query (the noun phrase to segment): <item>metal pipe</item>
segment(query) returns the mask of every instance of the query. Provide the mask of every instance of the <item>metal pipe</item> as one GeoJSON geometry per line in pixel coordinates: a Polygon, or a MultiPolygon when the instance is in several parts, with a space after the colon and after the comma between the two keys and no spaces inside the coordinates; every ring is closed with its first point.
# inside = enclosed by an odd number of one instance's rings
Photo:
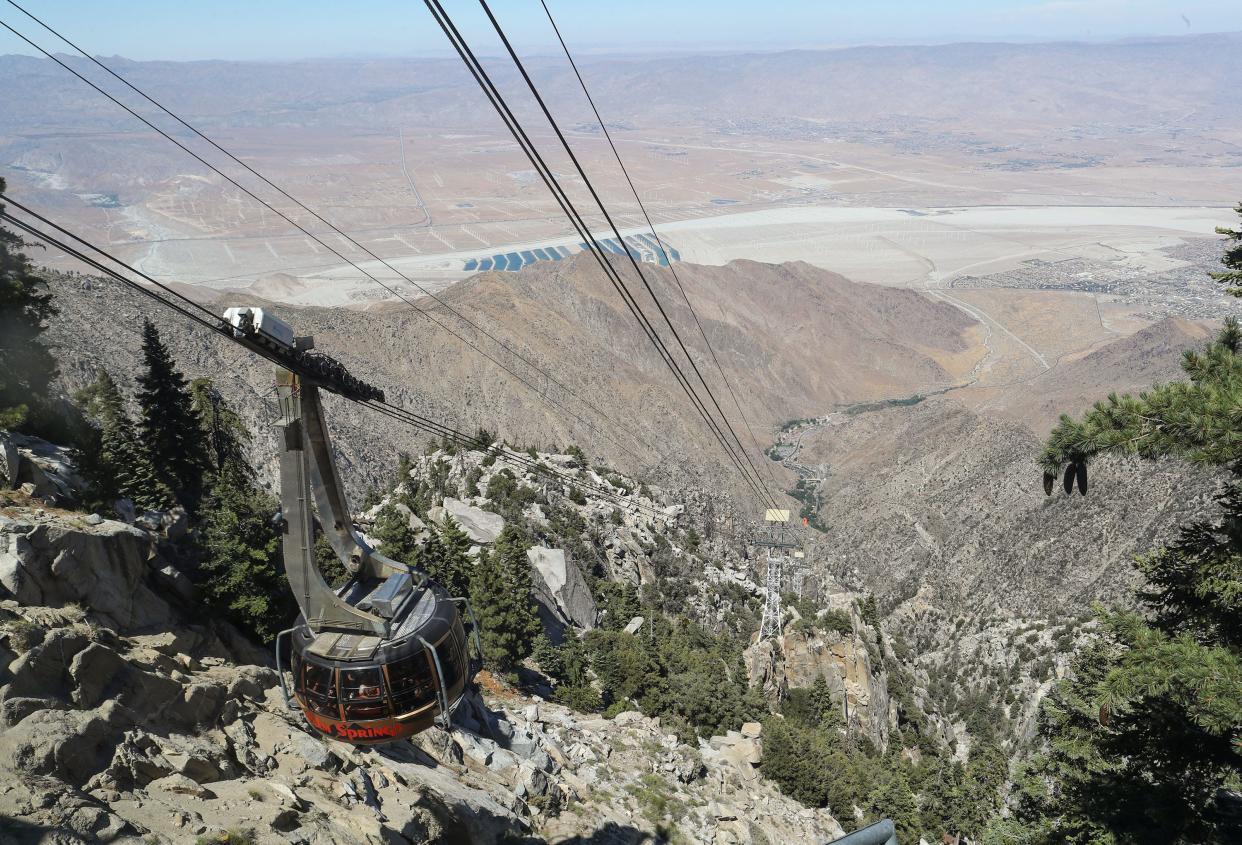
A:
{"type": "Polygon", "coordinates": [[[291,703],[285,678],[285,673],[280,660],[280,642],[282,637],[291,635],[297,628],[290,628],[279,632],[276,636],[274,644],[276,668],[280,682],[282,693],[286,706],[293,710],[291,703]]]}
{"type": "Polygon", "coordinates": [[[449,731],[451,723],[450,718],[451,714],[444,682],[444,675],[436,647],[420,636],[418,641],[432,654],[437,676],[437,690],[440,701],[442,721],[441,727],[449,731]]]}
{"type": "Polygon", "coordinates": [[[835,840],[831,841],[828,845],[898,845],[894,822],[888,818],[880,821],[835,840]]]}

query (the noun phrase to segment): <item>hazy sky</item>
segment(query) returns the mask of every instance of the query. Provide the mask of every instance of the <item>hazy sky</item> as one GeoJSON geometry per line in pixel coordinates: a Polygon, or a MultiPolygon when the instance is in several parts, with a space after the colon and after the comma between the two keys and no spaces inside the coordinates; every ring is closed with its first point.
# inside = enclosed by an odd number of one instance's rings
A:
{"type": "MultiPolygon", "coordinates": [[[[1242,30],[1241,0],[808,0],[547,0],[569,41],[580,50],[702,49],[806,47],[888,42],[919,43],[974,39],[1007,40],[1092,39],[1242,30]]],[[[443,36],[419,0],[126,0],[18,0],[92,53],[142,59],[283,59],[307,57],[387,56],[447,50],[443,36]]],[[[492,7],[513,38],[527,50],[546,48],[554,42],[538,0],[492,0],[492,7]]],[[[499,49],[476,0],[441,0],[480,52],[492,53],[499,49]]],[[[0,19],[47,45],[52,39],[5,0],[0,0],[0,19]]],[[[0,30],[0,53],[32,52],[6,31],[0,30]]]]}

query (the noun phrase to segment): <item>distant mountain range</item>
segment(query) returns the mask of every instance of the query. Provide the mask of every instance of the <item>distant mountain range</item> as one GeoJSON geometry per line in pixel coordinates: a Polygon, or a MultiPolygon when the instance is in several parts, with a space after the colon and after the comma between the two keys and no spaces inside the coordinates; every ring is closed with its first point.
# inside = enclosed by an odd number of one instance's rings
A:
{"type": "MultiPolygon", "coordinates": [[[[584,72],[609,120],[650,128],[665,125],[728,127],[753,124],[842,127],[864,122],[870,130],[917,132],[976,130],[981,138],[1046,128],[1164,125],[1176,121],[1180,128],[1238,126],[1242,95],[1235,81],[1242,72],[1242,33],[1096,43],[972,43],[931,46],[879,46],[832,50],[675,56],[583,57],[584,72]]],[[[114,69],[174,107],[212,127],[318,125],[387,127],[398,120],[409,125],[496,127],[496,118],[456,59],[321,60],[292,62],[137,62],[109,58],[114,69]]],[[[39,127],[130,128],[129,118],[48,60],[20,56],[0,56],[0,132],[31,132],[39,127]]],[[[549,100],[566,122],[587,121],[590,114],[564,62],[533,56],[529,63],[549,100]]],[[[525,109],[514,73],[506,61],[486,60],[498,83],[525,109]]],[[[99,74],[84,59],[65,59],[90,77],[99,74]]]]}

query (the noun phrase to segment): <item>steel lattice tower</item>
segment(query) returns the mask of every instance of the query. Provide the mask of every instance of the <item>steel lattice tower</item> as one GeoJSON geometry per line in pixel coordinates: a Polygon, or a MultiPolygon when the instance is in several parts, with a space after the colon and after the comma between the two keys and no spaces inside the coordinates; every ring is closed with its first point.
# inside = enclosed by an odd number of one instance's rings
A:
{"type": "Polygon", "coordinates": [[[784,555],[769,553],[767,557],[766,590],[766,598],[760,626],[759,636],[760,640],[778,636],[781,632],[782,609],[781,604],[781,590],[783,571],[784,555]]]}

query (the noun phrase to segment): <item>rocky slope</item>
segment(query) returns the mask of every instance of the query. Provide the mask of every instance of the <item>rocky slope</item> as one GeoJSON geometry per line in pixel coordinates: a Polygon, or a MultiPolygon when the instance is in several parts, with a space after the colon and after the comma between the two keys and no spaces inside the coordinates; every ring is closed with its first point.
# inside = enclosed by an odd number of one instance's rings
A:
{"type": "MultiPolygon", "coordinates": [[[[541,455],[542,461],[573,477],[614,490],[622,505],[588,496],[582,504],[556,497],[550,500],[581,517],[588,543],[569,549],[536,547],[529,552],[546,629],[557,634],[595,627],[598,613],[584,580],[584,572],[634,587],[678,592],[680,610],[710,629],[719,629],[738,608],[737,593],[744,597],[739,609],[748,610],[762,601],[766,561],[763,549],[720,531],[738,517],[727,497],[694,490],[680,492],[674,505],[660,488],[639,488],[609,472],[575,465],[569,456],[541,455]],[[657,536],[668,543],[674,563],[656,562],[657,536]]],[[[897,716],[887,690],[888,674],[882,665],[880,633],[862,621],[857,610],[862,597],[826,577],[812,591],[810,605],[816,613],[804,621],[796,608],[785,607],[780,637],[759,641],[754,636],[744,655],[750,686],[760,688],[774,704],[791,688],[809,688],[818,676],[825,679],[833,696],[851,715],[851,726],[883,749],[897,716]],[[830,630],[818,620],[833,611],[851,620],[848,630],[830,630]]],[[[458,492],[472,482],[484,491],[499,472],[513,472],[522,486],[547,491],[557,485],[501,457],[489,465],[483,452],[464,451],[454,455],[435,450],[414,461],[409,477],[421,482],[437,475],[435,466],[444,466],[443,484],[458,492]]],[[[431,522],[451,516],[475,542],[485,547],[498,537],[505,524],[494,503],[479,495],[463,500],[447,497],[428,513],[431,522]]],[[[537,532],[547,525],[546,506],[531,504],[524,513],[537,532]]],[[[359,519],[364,528],[394,498],[387,497],[359,519]]],[[[422,530],[423,522],[410,513],[410,526],[422,530]]],[[[638,618],[629,621],[640,626],[647,620],[638,618]]]]}
{"type": "Polygon", "coordinates": [[[829,529],[821,544],[822,566],[845,583],[859,585],[885,598],[890,606],[917,594],[946,611],[981,613],[997,611],[1033,618],[1077,614],[1098,599],[1124,599],[1133,585],[1130,557],[1159,543],[1178,525],[1207,509],[1216,487],[1213,479],[1180,465],[1140,466],[1132,462],[1103,460],[1093,465],[1090,496],[1044,495],[1037,460],[1041,443],[1025,427],[973,413],[947,400],[932,399],[910,407],[891,407],[850,416],[805,437],[801,460],[826,466],[827,478],[821,488],[820,520],[829,529]]]}
{"type": "Polygon", "coordinates": [[[976,740],[1009,739],[1019,748],[1034,737],[1040,702],[1056,682],[1067,676],[1074,650],[1090,638],[1096,624],[1088,614],[1061,617],[1056,622],[1016,615],[976,617],[948,613],[917,596],[894,609],[885,628],[898,634],[907,650],[904,654],[922,691],[934,699],[946,718],[940,722],[963,760],[976,740]]]}
{"type": "MultiPolygon", "coordinates": [[[[875,662],[879,656],[878,632],[861,625],[857,619],[852,633],[787,628],[780,637],[756,642],[746,652],[750,684],[769,691],[774,697],[784,695],[790,688],[809,688],[817,678],[824,678],[834,699],[843,701],[843,714],[849,713],[848,729],[867,737],[879,748],[887,747],[892,729],[896,726],[896,712],[888,694],[888,675],[882,664],[875,662]]],[[[834,598],[845,607],[852,608],[856,597],[850,594],[837,594],[834,598]]]]}
{"type": "MultiPolygon", "coordinates": [[[[321,739],[285,703],[269,656],[194,604],[192,587],[168,555],[185,522],[148,513],[131,524],[62,509],[27,485],[0,495],[0,839],[15,843],[160,842],[213,841],[227,833],[255,843],[608,842],[678,841],[711,843],[820,842],[843,832],[828,809],[804,809],[763,778],[763,736],[758,722],[689,744],[639,712],[621,712],[611,718],[577,713],[485,675],[459,712],[455,731],[428,730],[413,743],[363,751],[321,739]]],[[[769,685],[807,685],[819,673],[850,700],[860,729],[882,746],[892,717],[883,674],[870,666],[876,640],[855,616],[852,596],[840,592],[833,601],[851,615],[853,631],[823,635],[796,630],[794,611],[776,654],[764,643],[751,651],[769,655],[769,685]]],[[[669,506],[658,490],[624,492],[625,497],[662,510],[663,516],[610,518],[614,506],[590,499],[577,508],[604,533],[604,569],[619,580],[652,578],[651,532],[681,537],[682,508],[669,506]]],[[[583,577],[571,552],[532,548],[532,573],[549,614],[558,615],[566,636],[595,623],[596,610],[574,591],[583,577]]],[[[693,551],[675,546],[671,553],[705,567],[704,556],[714,561],[701,585],[729,583],[758,595],[747,553],[718,536],[693,551]]],[[[495,541],[504,520],[486,499],[449,497],[426,513],[430,522],[452,515],[481,547],[495,541]]],[[[507,468],[503,460],[484,466],[482,453],[464,453],[445,481],[461,485],[474,469],[488,476],[507,468]]],[[[53,471],[52,463],[28,440],[17,458],[15,478],[53,471]]],[[[687,604],[706,619],[716,611],[707,588],[687,604]]],[[[411,477],[418,478],[447,456],[432,453],[414,464],[411,477]]],[[[572,470],[606,484],[618,477],[583,468],[572,470]]],[[[566,456],[541,455],[547,463],[568,462],[566,456]]],[[[538,478],[522,473],[518,483],[534,486],[538,478]]]]}
{"type": "MultiPolygon", "coordinates": [[[[824,676],[835,699],[848,702],[852,726],[881,748],[891,741],[902,710],[917,710],[928,734],[955,744],[962,759],[979,738],[1015,739],[1029,734],[1039,700],[1066,665],[1066,653],[1090,631],[1083,615],[1093,600],[1125,599],[1133,582],[1128,560],[1207,508],[1216,483],[1181,466],[1143,467],[1105,460],[1093,468],[1091,497],[1043,496],[1032,427],[1064,402],[1074,407],[1109,389],[1174,376],[1181,347],[1199,341],[1202,327],[1171,321],[1060,367],[1032,392],[1011,391],[996,415],[968,410],[945,395],[908,405],[877,402],[805,431],[796,462],[821,476],[819,518],[827,533],[815,533],[806,565],[791,569],[785,589],[804,592],[814,614],[840,609],[851,619],[849,630],[806,629],[791,610],[778,642],[754,644],[745,657],[750,681],[773,697],[824,676]],[[856,607],[867,592],[880,597],[882,625],[863,624],[856,607]]],[[[521,326],[524,350],[544,361],[573,361],[556,373],[663,452],[648,463],[537,403],[483,362],[439,341],[408,309],[353,313],[306,310],[285,313],[363,375],[392,390],[389,398],[467,431],[504,422],[502,433],[515,443],[582,443],[596,457],[640,472],[647,489],[601,468],[575,467],[553,449],[538,458],[664,514],[654,518],[598,500],[568,506],[568,494],[511,465],[521,484],[573,511],[594,539],[580,547],[549,542],[530,556],[547,628],[559,637],[590,627],[600,619],[586,582],[594,577],[635,587],[660,586],[678,610],[716,631],[756,621],[763,594],[763,555],[734,530],[747,519],[694,419],[686,416],[659,368],[592,274],[565,262],[501,278],[483,275],[452,291],[487,328],[505,334],[521,326]],[[658,536],[671,546],[656,554],[658,536]]],[[[722,306],[699,311],[758,433],[790,418],[951,384],[978,359],[973,324],[913,293],[859,286],[800,265],[769,267],[741,262],[722,268],[685,268],[690,295],[722,306]]],[[[513,815],[506,829],[544,837],[587,836],[587,820],[605,818],[620,831],[653,831],[682,817],[696,842],[801,835],[828,821],[812,814],[797,833],[762,814],[795,813],[766,782],[736,791],[770,803],[707,806],[713,788],[679,778],[687,758],[710,769],[721,751],[746,759],[741,782],[751,784],[762,743],[740,733],[700,748],[633,716],[634,737],[620,739],[615,721],[579,717],[541,702],[555,729],[524,715],[532,700],[495,685],[476,708],[474,731],[423,749],[444,772],[476,762],[473,785],[513,815]],[[539,756],[509,769],[511,748],[469,745],[495,739],[489,707],[514,728],[545,735],[542,751],[562,768],[547,770],[539,756]],[[516,809],[503,801],[517,776],[537,797],[516,809]],[[615,742],[654,744],[633,758],[604,754],[615,742]],[[601,815],[605,804],[632,814],[601,815]],[[588,748],[577,761],[565,745],[588,748]]],[[[78,277],[56,277],[53,286],[63,313],[52,329],[67,386],[81,385],[101,364],[124,376],[137,370],[137,328],[149,309],[143,301],[78,277]]],[[[266,463],[273,449],[263,428],[269,366],[165,319],[165,333],[187,375],[211,375],[257,429],[255,452],[266,463]]],[[[445,462],[448,485],[425,521],[451,514],[482,547],[498,536],[499,507],[481,494],[500,467],[477,453],[432,453],[416,460],[412,477],[426,481],[445,462]]],[[[390,479],[397,448],[421,451],[411,434],[332,399],[328,409],[345,474],[355,492],[390,479]]],[[[80,600],[93,591],[40,587],[17,598],[26,606],[80,600]]],[[[538,502],[523,514],[539,537],[549,514],[538,502]]],[[[254,702],[255,713],[279,713],[270,688],[254,702]]]]}
{"type": "Polygon", "coordinates": [[[884,625],[901,662],[912,668],[913,700],[931,716],[937,731],[955,743],[963,759],[975,741],[994,739],[1017,743],[1030,738],[1042,698],[1067,669],[1074,649],[1090,635],[1093,602],[1130,604],[1138,577],[1131,560],[1170,539],[1178,526],[1209,513],[1221,480],[1177,462],[1151,466],[1113,458],[1093,463],[1089,496],[1044,495],[1037,459],[1041,443],[1025,425],[975,413],[943,397],[908,406],[890,406],[834,416],[830,424],[807,430],[797,459],[820,476],[818,520],[824,528],[810,557],[809,574],[878,596],[884,625]]]}
{"type": "Polygon", "coordinates": [[[257,843],[320,842],[499,842],[507,836],[542,841],[640,842],[660,828],[675,829],[689,842],[816,841],[840,831],[830,814],[804,810],[759,778],[762,748],[757,725],[696,747],[685,745],[638,712],[596,719],[504,691],[471,701],[467,725],[449,734],[434,727],[412,744],[360,751],[310,735],[299,714],[284,706],[275,674],[250,647],[216,624],[178,624],[150,633],[122,633],[97,623],[91,606],[54,609],[0,602],[7,665],[0,688],[0,767],[7,773],[0,794],[0,832],[7,843],[182,842],[232,831],[257,843]]]}
{"type": "Polygon", "coordinates": [[[1181,365],[1183,350],[1200,347],[1219,331],[1219,323],[1194,322],[1180,318],[1166,318],[1127,337],[1110,343],[1080,358],[1063,362],[1026,383],[1011,386],[997,399],[988,403],[989,411],[1026,425],[1035,435],[1043,437],[1055,425],[1061,414],[1078,415],[1112,392],[1137,394],[1157,384],[1185,377],[1181,365]]]}

